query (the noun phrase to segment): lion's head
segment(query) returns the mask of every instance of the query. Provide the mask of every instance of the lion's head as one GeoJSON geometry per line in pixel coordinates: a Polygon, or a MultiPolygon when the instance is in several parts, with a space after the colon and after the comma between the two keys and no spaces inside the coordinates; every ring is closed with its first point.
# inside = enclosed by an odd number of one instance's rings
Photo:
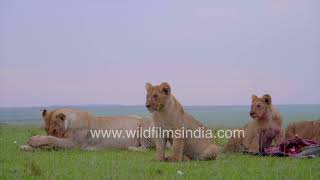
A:
{"type": "Polygon", "coordinates": [[[66,117],[63,113],[55,112],[56,111],[50,112],[48,110],[44,109],[42,113],[42,116],[44,120],[44,124],[45,130],[47,133],[49,135],[57,137],[63,137],[65,130],[65,122],[64,122],[66,117]]]}
{"type": "Polygon", "coordinates": [[[147,92],[146,100],[146,104],[145,104],[147,108],[150,112],[157,111],[161,111],[166,105],[171,94],[171,88],[169,84],[164,82],[159,85],[157,85],[153,86],[152,84],[148,83],[147,82],[145,87],[147,92]]]}
{"type": "Polygon", "coordinates": [[[271,103],[271,96],[267,94],[265,94],[260,98],[255,95],[252,95],[252,103],[250,112],[250,116],[254,119],[263,119],[268,115],[269,115],[271,108],[272,104],[271,103]]]}

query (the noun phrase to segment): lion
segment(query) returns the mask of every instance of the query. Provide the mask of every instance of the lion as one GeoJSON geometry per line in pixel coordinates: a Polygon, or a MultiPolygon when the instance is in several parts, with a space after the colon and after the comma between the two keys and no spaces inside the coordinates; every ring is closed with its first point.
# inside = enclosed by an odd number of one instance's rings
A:
{"type": "Polygon", "coordinates": [[[22,150],[30,150],[30,147],[35,148],[46,148],[50,147],[53,148],[72,149],[97,150],[109,148],[125,149],[148,148],[155,148],[155,140],[141,137],[136,133],[129,136],[127,132],[137,132],[142,129],[141,127],[146,128],[153,125],[153,120],[131,116],[118,116],[96,117],[87,112],[66,108],[62,108],[51,111],[43,110],[42,115],[44,122],[44,128],[48,135],[45,136],[39,135],[31,137],[27,142],[28,146],[22,146],[22,150]],[[110,134],[105,133],[105,138],[102,131],[107,132],[110,134]],[[117,135],[116,131],[123,132],[117,135]],[[102,132],[99,132],[100,129],[102,132]]]}
{"type": "Polygon", "coordinates": [[[171,86],[167,83],[162,83],[159,85],[154,86],[147,82],[145,87],[147,92],[146,103],[146,108],[152,113],[155,127],[162,130],[158,130],[158,136],[156,139],[156,155],[154,159],[157,161],[168,161],[197,160],[208,160],[215,159],[218,154],[218,148],[212,141],[212,139],[203,137],[195,138],[177,135],[177,132],[180,132],[180,135],[186,130],[191,130],[193,131],[200,128],[201,129],[206,130],[205,126],[190,115],[185,112],[182,106],[171,93],[171,86]],[[165,155],[165,145],[166,139],[170,141],[172,145],[171,150],[171,156],[166,158],[165,155]],[[165,131],[173,133],[162,133],[165,131]]]}
{"type": "Polygon", "coordinates": [[[294,138],[296,136],[316,141],[318,143],[320,143],[320,118],[319,120],[311,121],[306,121],[290,123],[286,129],[285,138],[288,139],[294,138]]]}
{"type": "Polygon", "coordinates": [[[280,145],[284,138],[283,134],[282,125],[282,118],[280,114],[275,107],[271,104],[271,95],[266,94],[259,98],[255,95],[252,95],[252,103],[250,112],[250,116],[254,119],[247,123],[244,127],[239,129],[244,130],[244,137],[234,137],[229,140],[224,149],[225,152],[243,152],[244,150],[255,153],[259,151],[260,144],[259,143],[259,139],[261,132],[267,130],[276,132],[274,140],[276,145],[280,145]]]}
{"type": "MultiPolygon", "coordinates": [[[[229,138],[227,144],[224,146],[223,151],[224,152],[243,152],[245,150],[243,144],[243,138],[245,137],[241,136],[238,136],[240,137],[233,137],[229,138]]],[[[244,132],[248,125],[248,122],[244,127],[235,129],[233,130],[242,131],[244,132]]]]}

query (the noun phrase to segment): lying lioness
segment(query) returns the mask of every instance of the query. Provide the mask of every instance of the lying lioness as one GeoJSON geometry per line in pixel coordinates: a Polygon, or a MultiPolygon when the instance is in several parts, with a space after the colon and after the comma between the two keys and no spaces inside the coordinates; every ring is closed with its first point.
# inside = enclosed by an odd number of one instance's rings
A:
{"type": "Polygon", "coordinates": [[[40,135],[31,137],[26,144],[34,148],[45,147],[63,148],[66,149],[77,148],[89,150],[95,150],[107,148],[121,148],[123,149],[135,147],[148,148],[155,147],[155,143],[153,139],[147,139],[138,135],[138,130],[141,130],[140,127],[147,128],[154,125],[153,124],[152,120],[145,119],[131,116],[121,116],[99,117],[95,117],[87,112],[65,108],[61,108],[50,112],[45,109],[42,114],[44,121],[44,128],[48,135],[46,136],[40,135]],[[105,137],[103,137],[103,133],[105,133],[105,137]],[[130,136],[130,131],[132,132],[130,136]]]}
{"type": "Polygon", "coordinates": [[[185,112],[183,108],[180,104],[171,93],[171,86],[167,83],[162,83],[161,85],[153,86],[149,83],[146,84],[147,95],[146,102],[146,106],[151,113],[152,111],[154,123],[156,128],[161,128],[162,132],[165,130],[173,131],[171,134],[166,133],[161,133],[160,129],[159,131],[158,138],[156,138],[156,155],[155,160],[162,161],[166,160],[171,161],[179,161],[191,159],[198,160],[206,160],[215,159],[218,153],[218,149],[216,145],[213,144],[212,139],[204,137],[196,138],[192,137],[180,136],[175,133],[179,131],[181,135],[184,130],[189,130],[193,131],[199,129],[206,130],[205,126],[190,115],[185,112]],[[166,140],[173,142],[171,150],[171,156],[165,159],[165,148],[166,140]]]}
{"type": "Polygon", "coordinates": [[[318,143],[320,143],[320,120],[315,120],[317,121],[307,121],[297,122],[289,124],[286,130],[286,134],[285,135],[286,139],[290,139],[296,136],[296,135],[300,137],[305,138],[316,141],[318,143]]]}

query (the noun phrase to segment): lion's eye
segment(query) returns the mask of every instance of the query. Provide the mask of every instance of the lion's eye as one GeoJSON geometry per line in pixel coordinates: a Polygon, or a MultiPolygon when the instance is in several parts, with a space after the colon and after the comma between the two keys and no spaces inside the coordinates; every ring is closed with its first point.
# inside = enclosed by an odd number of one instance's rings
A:
{"type": "Polygon", "coordinates": [[[257,104],[257,108],[260,108],[262,106],[258,105],[257,104]]]}
{"type": "Polygon", "coordinates": [[[156,99],[158,98],[158,95],[153,95],[153,98],[156,99]]]}

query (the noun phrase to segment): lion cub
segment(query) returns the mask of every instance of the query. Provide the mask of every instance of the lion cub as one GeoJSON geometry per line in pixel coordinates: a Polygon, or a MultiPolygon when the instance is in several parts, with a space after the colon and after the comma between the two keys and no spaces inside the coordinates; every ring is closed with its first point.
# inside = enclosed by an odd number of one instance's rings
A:
{"type": "Polygon", "coordinates": [[[293,137],[298,136],[304,138],[305,138],[316,141],[318,143],[320,143],[320,120],[316,120],[314,121],[306,121],[290,123],[288,127],[287,128],[285,135],[285,138],[288,139],[295,138],[293,137]]]}
{"type": "Polygon", "coordinates": [[[260,133],[264,130],[273,130],[277,133],[274,140],[277,146],[282,142],[283,138],[283,130],[281,129],[282,123],[282,119],[279,112],[277,110],[271,103],[271,95],[266,94],[259,98],[255,95],[252,95],[252,103],[251,107],[250,114],[253,120],[248,123],[242,128],[240,128],[244,130],[244,137],[239,138],[235,137],[230,139],[225,147],[224,151],[233,152],[240,152],[246,150],[252,152],[259,152],[259,139],[260,133]]]}
{"type": "MultiPolygon", "coordinates": [[[[156,128],[161,128],[161,131],[168,130],[173,131],[174,134],[177,130],[181,132],[184,130],[195,130],[201,128],[206,130],[205,126],[190,115],[186,113],[181,105],[175,98],[171,93],[171,86],[167,83],[163,83],[159,85],[153,86],[149,83],[146,83],[146,89],[147,93],[146,102],[146,106],[153,115],[154,123],[156,128]]],[[[172,144],[172,151],[171,156],[166,159],[169,161],[179,161],[191,159],[196,160],[208,160],[215,159],[218,153],[218,149],[216,145],[214,145],[211,139],[202,137],[201,138],[181,137],[175,136],[168,134],[163,137],[162,138],[158,130],[158,138],[156,138],[156,155],[155,160],[162,161],[166,160],[165,155],[165,145],[168,139],[172,144]]]]}

